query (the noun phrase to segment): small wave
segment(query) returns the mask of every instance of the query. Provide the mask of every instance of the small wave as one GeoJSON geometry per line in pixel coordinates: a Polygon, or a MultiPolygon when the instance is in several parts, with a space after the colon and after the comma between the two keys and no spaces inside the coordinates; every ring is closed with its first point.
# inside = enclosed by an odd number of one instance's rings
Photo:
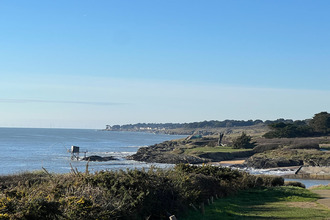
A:
{"type": "Polygon", "coordinates": [[[147,147],[147,145],[143,146],[124,146],[119,148],[136,148],[147,147]]]}
{"type": "Polygon", "coordinates": [[[296,170],[297,169],[283,168],[279,168],[273,169],[275,168],[267,169],[260,169],[248,168],[243,169],[243,170],[252,174],[260,174],[275,175],[280,176],[290,174],[294,174],[296,170]]]}

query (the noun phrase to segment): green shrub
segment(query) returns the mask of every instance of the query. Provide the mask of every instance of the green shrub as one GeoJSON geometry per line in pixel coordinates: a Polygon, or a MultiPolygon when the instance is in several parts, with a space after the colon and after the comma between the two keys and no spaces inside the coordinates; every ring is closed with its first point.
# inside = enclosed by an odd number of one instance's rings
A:
{"type": "Polygon", "coordinates": [[[260,186],[268,187],[283,186],[284,184],[284,178],[279,176],[263,175],[258,175],[258,177],[262,179],[262,181],[260,180],[258,180],[259,184],[261,184],[260,186]]]}
{"type": "Polygon", "coordinates": [[[297,187],[306,188],[306,187],[303,183],[296,181],[285,181],[284,184],[284,186],[293,186],[297,187]]]}
{"type": "Polygon", "coordinates": [[[186,210],[190,204],[198,204],[216,195],[220,197],[232,194],[240,190],[256,187],[280,185],[283,179],[278,177],[256,176],[229,168],[210,166],[192,166],[185,164],[179,164],[173,169],[166,170],[152,168],[148,170],[102,171],[91,174],[64,174],[58,175],[30,174],[26,173],[21,175],[5,176],[0,177],[0,219],[133,219],[168,219],[168,213],[175,214],[186,210]],[[14,182],[19,179],[20,183],[14,182]]]}
{"type": "Polygon", "coordinates": [[[256,146],[255,142],[252,142],[252,137],[248,135],[247,136],[245,132],[242,132],[241,136],[240,136],[233,141],[233,148],[238,149],[242,149],[240,148],[247,149],[251,149],[255,147],[256,146]]]}

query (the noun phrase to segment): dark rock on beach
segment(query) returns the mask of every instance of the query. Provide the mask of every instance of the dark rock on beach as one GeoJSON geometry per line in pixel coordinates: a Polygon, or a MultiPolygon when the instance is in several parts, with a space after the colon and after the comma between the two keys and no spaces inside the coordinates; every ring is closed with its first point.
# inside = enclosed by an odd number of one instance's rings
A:
{"type": "Polygon", "coordinates": [[[103,162],[106,161],[117,160],[117,159],[111,156],[103,157],[95,155],[91,155],[93,156],[89,156],[82,159],[82,160],[89,161],[103,162]]]}

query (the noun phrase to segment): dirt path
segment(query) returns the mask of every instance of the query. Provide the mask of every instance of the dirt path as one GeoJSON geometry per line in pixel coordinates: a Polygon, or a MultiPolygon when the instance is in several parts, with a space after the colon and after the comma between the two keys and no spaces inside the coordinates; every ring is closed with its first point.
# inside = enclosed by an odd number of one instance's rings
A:
{"type": "Polygon", "coordinates": [[[328,208],[329,210],[330,208],[330,190],[311,190],[314,192],[320,195],[321,197],[321,199],[317,200],[317,204],[318,203],[328,208]]]}

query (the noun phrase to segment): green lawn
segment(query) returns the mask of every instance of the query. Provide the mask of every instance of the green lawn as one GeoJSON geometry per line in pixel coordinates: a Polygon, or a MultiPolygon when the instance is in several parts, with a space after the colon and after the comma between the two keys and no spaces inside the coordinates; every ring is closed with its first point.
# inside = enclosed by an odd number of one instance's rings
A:
{"type": "Polygon", "coordinates": [[[315,187],[310,188],[313,190],[330,190],[330,184],[326,185],[322,185],[315,187]]]}
{"type": "Polygon", "coordinates": [[[243,191],[235,196],[224,198],[218,200],[210,206],[205,206],[205,215],[202,215],[200,212],[190,211],[186,216],[179,218],[185,220],[200,220],[233,219],[314,219],[327,219],[330,215],[330,210],[325,208],[317,203],[316,201],[319,197],[318,195],[306,189],[294,187],[277,187],[275,188],[243,191]]]}
{"type": "Polygon", "coordinates": [[[253,149],[234,149],[231,147],[225,147],[221,146],[213,147],[206,146],[204,147],[198,147],[185,149],[185,153],[188,154],[204,153],[215,152],[222,152],[226,153],[237,152],[247,151],[251,151],[253,149]]]}

